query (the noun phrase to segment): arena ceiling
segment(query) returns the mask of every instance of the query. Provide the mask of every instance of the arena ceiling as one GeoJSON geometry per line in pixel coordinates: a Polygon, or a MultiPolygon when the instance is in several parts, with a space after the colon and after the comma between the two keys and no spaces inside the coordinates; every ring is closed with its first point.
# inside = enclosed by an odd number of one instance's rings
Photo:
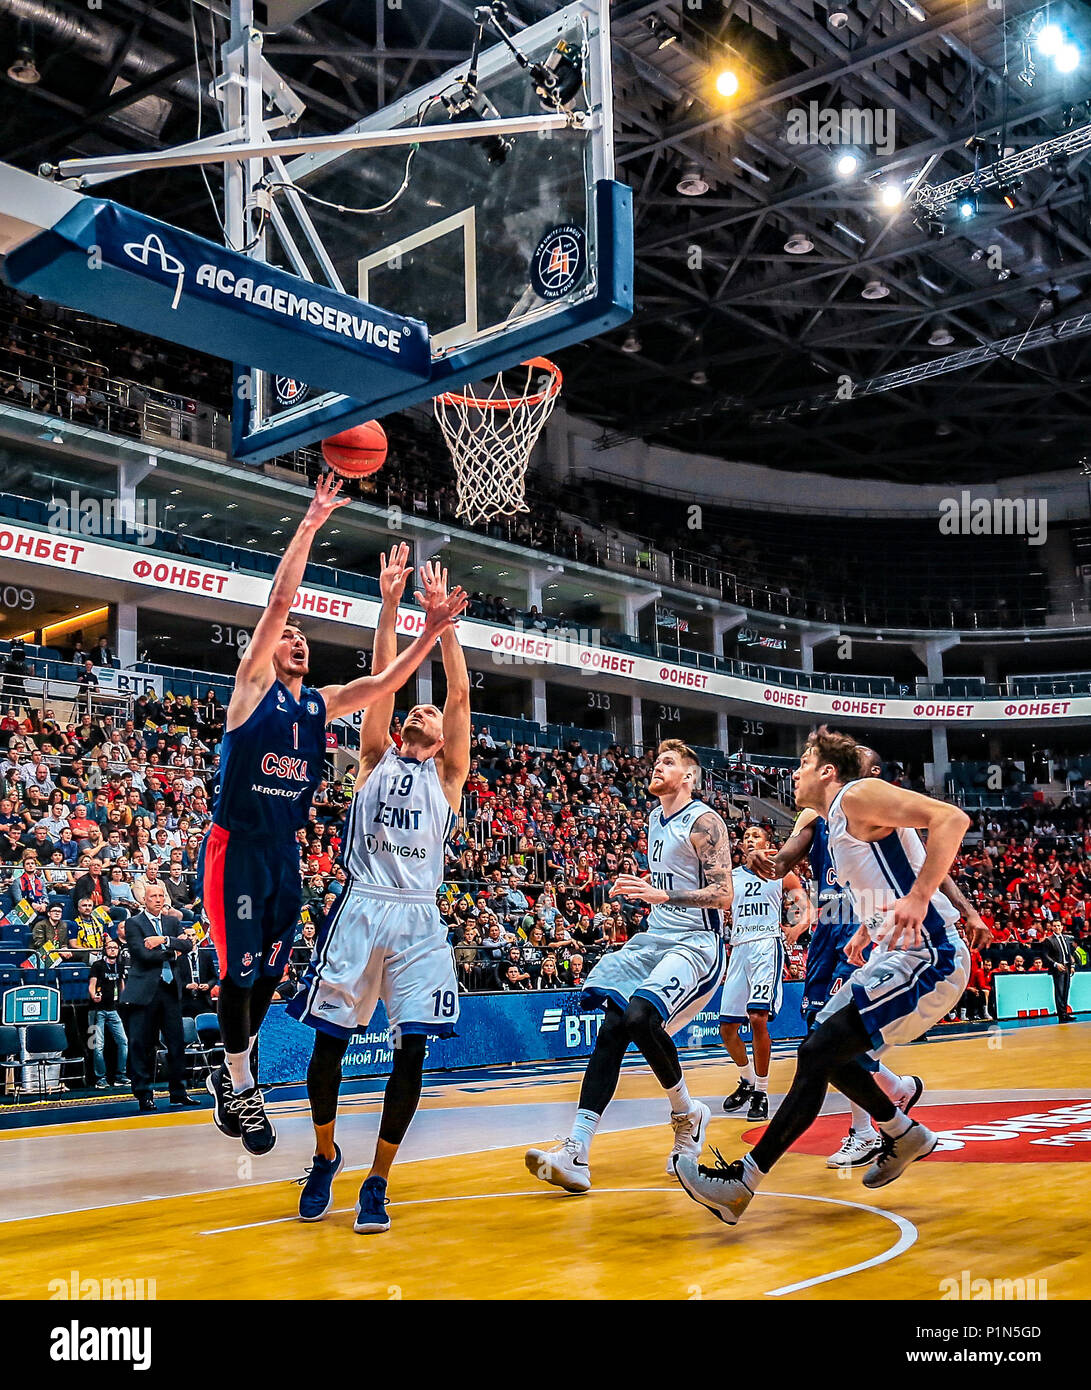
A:
{"type": "MultiPolygon", "coordinates": [[[[617,169],[635,191],[638,313],[627,328],[562,353],[568,409],[602,425],[604,440],[632,436],[785,468],[913,481],[982,481],[1019,472],[1076,467],[1088,448],[1088,379],[1091,369],[1091,173],[1085,151],[1027,173],[1005,204],[998,195],[981,196],[976,215],[942,217],[943,233],[878,200],[881,185],[943,181],[992,164],[1002,149],[1018,153],[1091,122],[1091,11],[1078,0],[1051,9],[1083,51],[1078,67],[1064,75],[1041,57],[1027,82],[1023,34],[1042,4],[1032,0],[762,0],[614,0],[613,10],[617,169]],[[849,179],[834,170],[846,146],[821,142],[827,111],[859,113],[847,128],[860,165],[849,179]],[[972,365],[935,375],[931,363],[977,348],[972,365]],[[864,384],[909,368],[920,379],[879,391],[864,384]],[[728,99],[718,94],[714,79],[725,69],[737,75],[740,90],[728,99]]],[[[29,86],[5,78],[0,100],[0,157],[29,169],[60,156],[161,148],[194,137],[201,102],[206,133],[220,116],[207,92],[209,11],[197,8],[204,81],[196,80],[188,0],[114,0],[100,8],[54,0],[0,0],[0,37],[7,66],[21,44],[31,46],[40,80],[29,86]]],[[[473,0],[328,1],[267,40],[266,54],[307,103],[303,131],[336,131],[467,55],[473,0]]],[[[103,190],[208,235],[218,236],[208,195],[194,170],[139,175],[103,190]]],[[[510,0],[516,28],[556,9],[555,0],[510,0]]]]}

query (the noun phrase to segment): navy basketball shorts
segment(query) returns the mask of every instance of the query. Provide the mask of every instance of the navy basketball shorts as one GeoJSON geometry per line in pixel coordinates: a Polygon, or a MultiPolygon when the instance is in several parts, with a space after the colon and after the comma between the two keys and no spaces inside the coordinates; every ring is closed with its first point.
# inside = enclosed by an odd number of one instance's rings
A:
{"type": "Polygon", "coordinates": [[[205,910],[208,917],[221,980],[228,976],[241,987],[251,986],[259,976],[283,976],[301,914],[302,886],[295,841],[280,845],[242,838],[215,824],[204,843],[199,873],[205,910]]]}

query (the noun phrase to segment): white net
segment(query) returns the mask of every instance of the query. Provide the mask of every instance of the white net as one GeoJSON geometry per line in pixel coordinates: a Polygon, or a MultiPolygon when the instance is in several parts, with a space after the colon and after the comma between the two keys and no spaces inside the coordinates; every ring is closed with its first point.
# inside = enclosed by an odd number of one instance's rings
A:
{"type": "Polygon", "coordinates": [[[487,394],[445,393],[434,398],[434,411],[455,465],[458,500],[455,514],[473,524],[529,510],[525,500],[526,471],[531,452],[554,407],[563,380],[560,370],[545,358],[534,358],[520,367],[498,374],[487,394]]]}

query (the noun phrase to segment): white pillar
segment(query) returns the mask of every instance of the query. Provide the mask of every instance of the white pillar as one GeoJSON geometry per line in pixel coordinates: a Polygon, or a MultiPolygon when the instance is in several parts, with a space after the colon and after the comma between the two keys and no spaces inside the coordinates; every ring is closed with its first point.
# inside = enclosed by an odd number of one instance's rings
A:
{"type": "Polygon", "coordinates": [[[626,635],[632,638],[639,638],[638,624],[637,620],[639,613],[648,606],[655,603],[662,595],[662,591],[657,589],[624,594],[624,628],[626,635]]]}
{"type": "Polygon", "coordinates": [[[426,659],[417,670],[416,677],[417,703],[422,704],[433,704],[433,687],[432,664],[431,659],[426,659]]]}
{"type": "Polygon", "coordinates": [[[546,694],[546,685],[544,679],[536,678],[531,681],[533,720],[544,727],[548,722],[546,694]]]}
{"type": "Polygon", "coordinates": [[[730,752],[728,717],[725,711],[717,709],[717,747],[726,754],[730,752]]]}
{"type": "Polygon", "coordinates": [[[839,635],[839,628],[830,627],[822,629],[801,632],[801,670],[807,673],[814,673],[813,651],[816,646],[839,635]]]}
{"type": "Polygon", "coordinates": [[[912,650],[926,666],[927,680],[932,687],[944,680],[943,653],[959,644],[961,640],[960,634],[953,634],[939,638],[930,639],[922,643],[913,643],[912,650]]]}
{"type": "Polygon", "coordinates": [[[631,698],[630,727],[631,736],[630,741],[635,749],[643,749],[642,701],[640,696],[633,694],[631,698]]]}
{"type": "Polygon", "coordinates": [[[130,668],[140,659],[137,644],[137,604],[124,602],[117,605],[117,627],[114,647],[122,668],[130,668]]]}
{"type": "Polygon", "coordinates": [[[723,640],[726,634],[740,627],[746,620],[745,609],[733,609],[723,612],[714,614],[712,620],[713,654],[721,658],[724,654],[724,644],[723,640]]]}
{"type": "Polygon", "coordinates": [[[530,568],[526,574],[526,605],[528,609],[535,606],[542,612],[543,596],[543,585],[554,580],[557,575],[564,573],[564,565],[554,564],[543,568],[535,567],[530,568]]]}
{"type": "Polygon", "coordinates": [[[948,752],[948,742],[946,725],[934,723],[931,727],[933,754],[933,772],[934,784],[933,789],[937,795],[943,795],[946,779],[950,766],[948,752]]]}

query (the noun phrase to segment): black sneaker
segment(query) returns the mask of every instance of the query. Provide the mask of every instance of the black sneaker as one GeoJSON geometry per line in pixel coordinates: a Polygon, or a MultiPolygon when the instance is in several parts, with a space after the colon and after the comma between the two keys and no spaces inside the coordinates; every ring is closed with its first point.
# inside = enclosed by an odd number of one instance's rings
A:
{"type": "Polygon", "coordinates": [[[268,1153],[276,1144],[276,1132],[265,1111],[263,1092],[256,1086],[236,1096],[238,1118],[243,1146],[249,1153],[260,1156],[268,1153]]]}
{"type": "Polygon", "coordinates": [[[233,1090],[230,1074],[225,1065],[211,1070],[206,1080],[206,1088],[214,1099],[213,1117],[216,1125],[222,1133],[233,1138],[241,1138],[242,1134],[239,1118],[239,1102],[233,1090]]]}
{"type": "Polygon", "coordinates": [[[767,1094],[756,1091],[752,1092],[746,1117],[747,1121],[760,1121],[767,1120],[769,1115],[767,1094]]]}
{"type": "Polygon", "coordinates": [[[754,1089],[751,1083],[745,1080],[740,1080],[737,1089],[723,1101],[722,1108],[724,1112],[730,1113],[738,1110],[748,1103],[754,1093],[754,1089]]]}

